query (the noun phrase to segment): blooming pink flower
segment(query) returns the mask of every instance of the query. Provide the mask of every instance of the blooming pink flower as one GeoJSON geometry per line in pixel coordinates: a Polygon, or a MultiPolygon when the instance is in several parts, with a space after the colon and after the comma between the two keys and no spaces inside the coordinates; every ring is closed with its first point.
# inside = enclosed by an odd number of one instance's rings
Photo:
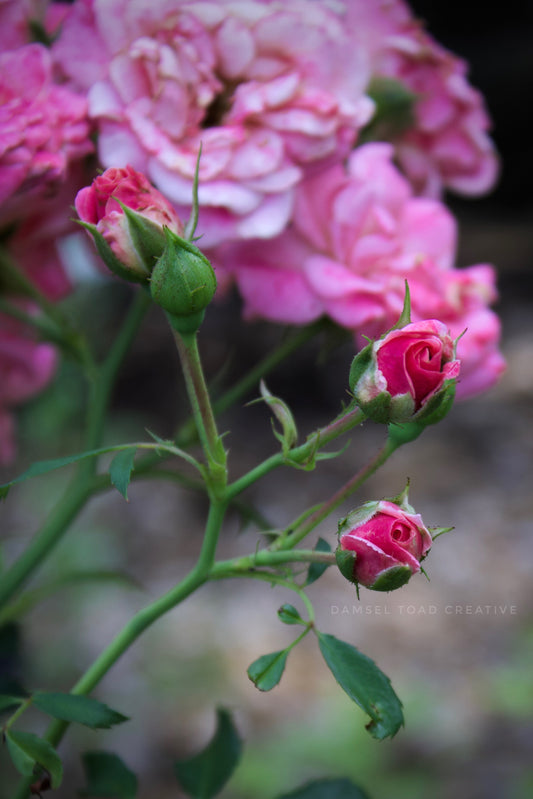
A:
{"type": "Polygon", "coordinates": [[[460,362],[455,359],[454,343],[445,325],[436,320],[426,320],[421,322],[412,323],[390,331],[381,338],[369,345],[356,357],[352,366],[351,385],[355,400],[371,419],[385,423],[425,420],[438,421],[449,408],[448,398],[454,399],[447,389],[455,390],[455,380],[459,376],[460,362]]]}
{"type": "MultiPolygon", "coordinates": [[[[297,189],[292,227],[271,241],[236,242],[219,247],[216,256],[219,275],[234,276],[244,301],[246,317],[258,316],[278,322],[301,325],[326,314],[340,325],[354,331],[361,346],[363,336],[376,338],[395,324],[402,310],[406,278],[410,286],[412,319],[417,322],[427,318],[443,320],[456,338],[465,330],[467,316],[485,309],[495,297],[493,269],[487,266],[478,266],[463,270],[454,269],[457,224],[449,212],[439,201],[414,196],[409,183],[392,164],[393,148],[388,143],[374,143],[357,147],[350,157],[345,171],[339,164],[307,178],[297,189]]],[[[468,331],[458,344],[458,356],[463,362],[464,374],[483,368],[483,360],[476,349],[468,345],[468,331]]],[[[487,352],[496,353],[498,341],[495,326],[491,324],[487,352]]],[[[494,383],[499,373],[493,362],[486,385],[494,383]]],[[[478,378],[469,381],[465,376],[465,395],[477,384],[478,378]]]]}
{"type": "MultiPolygon", "coordinates": [[[[121,269],[140,279],[147,278],[151,273],[156,255],[161,255],[165,244],[164,227],[168,227],[179,235],[183,233],[183,226],[172,205],[150,183],[144,175],[127,166],[123,169],[110,168],[94,180],[91,186],[83,188],[76,196],[75,205],[78,215],[98,241],[103,239],[110,251],[109,257],[105,259],[105,250],[100,249],[101,255],[112,270],[116,261],[121,269]],[[124,211],[122,205],[126,206],[150,223],[149,232],[156,237],[156,251],[141,252],[132,232],[131,224],[124,211]]],[[[147,247],[153,246],[154,242],[150,239],[147,247]]]]}
{"type": "Polygon", "coordinates": [[[341,20],[324,4],[295,0],[282,4],[256,0],[204,2],[153,0],[127,4],[123,0],[80,0],[72,9],[54,50],[56,59],[75,86],[89,92],[90,115],[98,125],[100,159],[105,166],[131,166],[144,172],[179,209],[189,206],[198,151],[202,143],[199,196],[201,209],[200,227],[205,247],[227,238],[270,237],[283,230],[292,209],[292,190],[307,168],[342,158],[353,144],[361,126],[368,121],[374,105],[363,93],[369,79],[364,58],[344,31],[341,20]],[[79,57],[81,43],[87,58],[81,63],[79,57]]]}
{"type": "Polygon", "coordinates": [[[414,513],[413,509],[406,510],[395,502],[383,500],[378,502],[368,502],[341,522],[339,526],[339,547],[336,553],[353,553],[354,557],[348,559],[343,572],[351,581],[375,590],[390,590],[399,587],[409,580],[412,575],[420,571],[420,561],[427,555],[432,543],[431,534],[425,526],[420,515],[414,513]]]}
{"type": "Polygon", "coordinates": [[[28,214],[28,203],[55,193],[65,178],[67,167],[71,161],[82,157],[92,150],[86,113],[86,100],[69,90],[53,84],[51,58],[48,50],[40,44],[29,44],[18,49],[0,54],[0,206],[0,218],[3,223],[28,214]]]}
{"type": "Polygon", "coordinates": [[[397,79],[417,97],[414,106],[414,125],[394,140],[398,160],[418,192],[438,197],[444,187],[466,195],[478,195],[487,192],[494,186],[498,173],[498,161],[493,144],[489,136],[490,120],[480,93],[469,84],[467,64],[433,40],[402,0],[345,0],[343,11],[348,29],[371,59],[373,75],[397,79]]]}
{"type": "MultiPolygon", "coordinates": [[[[56,365],[56,354],[54,348],[47,344],[37,342],[32,336],[32,331],[25,325],[1,313],[0,318],[0,463],[5,463],[12,459],[15,451],[14,436],[14,422],[10,412],[12,408],[26,401],[39,392],[47,385],[54,373],[56,365]]],[[[23,309],[32,311],[26,303],[23,309]]]]}

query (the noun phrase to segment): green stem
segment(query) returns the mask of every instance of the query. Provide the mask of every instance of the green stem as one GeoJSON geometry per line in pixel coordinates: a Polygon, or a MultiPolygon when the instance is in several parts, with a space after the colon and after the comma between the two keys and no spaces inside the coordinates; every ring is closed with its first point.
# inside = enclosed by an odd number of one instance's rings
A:
{"type": "MultiPolygon", "coordinates": [[[[210,506],[204,539],[198,562],[188,575],[175,587],[137,613],[124,627],[82,676],[72,689],[71,693],[77,695],[87,695],[95,688],[111,668],[147,628],[183,601],[208,580],[210,572],[213,567],[217,543],[226,508],[226,503],[213,501],[210,506]]],[[[58,745],[69,726],[68,722],[53,720],[43,738],[54,747],[58,745]]],[[[26,778],[21,781],[14,799],[26,799],[33,778],[26,778]]]]}
{"type": "Polygon", "coordinates": [[[372,459],[349,480],[328,500],[324,503],[290,534],[286,536],[280,536],[271,546],[271,551],[282,550],[291,550],[321,522],[325,519],[372,475],[383,465],[397,447],[387,440],[385,444],[372,459]]]}
{"type": "MultiPolygon", "coordinates": [[[[8,602],[17,591],[43,562],[62,537],[92,494],[92,482],[97,466],[97,458],[92,458],[80,462],[75,474],[63,496],[58,502],[40,530],[23,553],[3,575],[0,587],[0,606],[8,602]]],[[[103,435],[104,419],[117,371],[138,329],[140,323],[150,303],[149,295],[144,292],[138,292],[121,330],[114,342],[108,357],[91,383],[86,436],[84,445],[87,450],[96,449],[103,435]]]]}
{"type": "Polygon", "coordinates": [[[226,455],[222,441],[219,435],[202,367],[198,349],[196,333],[190,335],[180,334],[173,328],[173,332],[181,362],[193,415],[198,433],[207,461],[211,486],[218,495],[224,490],[227,478],[226,455]]]}
{"type": "Polygon", "coordinates": [[[364,413],[357,408],[346,411],[329,424],[310,435],[305,443],[290,450],[287,455],[279,452],[267,459],[243,476],[228,486],[227,495],[231,500],[255,482],[279,466],[286,464],[294,464],[301,465],[311,461],[318,449],[324,446],[361,423],[366,417],[364,413]]]}

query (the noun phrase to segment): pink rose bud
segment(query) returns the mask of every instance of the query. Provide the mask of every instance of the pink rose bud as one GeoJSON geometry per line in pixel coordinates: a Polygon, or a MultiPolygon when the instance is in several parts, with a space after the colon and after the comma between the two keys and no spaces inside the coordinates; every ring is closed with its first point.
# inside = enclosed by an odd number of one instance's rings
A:
{"type": "Polygon", "coordinates": [[[421,518],[402,496],[400,505],[395,501],[385,500],[366,503],[339,523],[339,545],[336,552],[337,563],[343,575],[349,580],[357,585],[362,585],[374,590],[391,591],[405,584],[413,574],[421,571],[420,562],[427,554],[432,544],[432,537],[421,518]]]}
{"type": "Polygon", "coordinates": [[[455,344],[444,324],[437,320],[424,320],[391,330],[380,339],[369,344],[354,359],[350,373],[350,385],[356,402],[369,418],[382,423],[420,422],[425,425],[434,423],[443,418],[450,408],[455,394],[455,384],[460,368],[460,361],[455,358],[455,344]]]}
{"type": "Polygon", "coordinates": [[[93,181],[92,185],[81,190],[76,196],[75,207],[82,224],[92,235],[99,253],[110,270],[129,281],[148,283],[157,258],[162,255],[166,245],[165,227],[179,235],[183,233],[183,226],[171,204],[150,183],[144,175],[129,166],[123,169],[113,168],[108,169],[93,181]]]}

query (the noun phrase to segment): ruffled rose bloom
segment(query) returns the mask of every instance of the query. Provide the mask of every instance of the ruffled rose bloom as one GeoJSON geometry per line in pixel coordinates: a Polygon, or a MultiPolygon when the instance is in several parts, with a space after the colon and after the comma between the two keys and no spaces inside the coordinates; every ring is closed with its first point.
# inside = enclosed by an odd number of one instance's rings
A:
{"type": "MultiPolygon", "coordinates": [[[[4,314],[0,314],[0,464],[9,462],[14,456],[16,447],[14,440],[14,422],[11,412],[12,408],[24,402],[42,390],[48,384],[54,373],[56,365],[56,354],[54,348],[47,344],[36,342],[32,335],[32,331],[23,324],[4,314]]],[[[24,310],[31,312],[31,308],[24,303],[24,310]]]]}
{"type": "Polygon", "coordinates": [[[260,317],[281,323],[306,324],[326,314],[340,325],[355,332],[358,346],[363,346],[362,336],[377,338],[396,323],[402,311],[406,278],[410,287],[412,320],[439,319],[449,327],[454,338],[464,332],[468,320],[483,310],[490,324],[485,331],[488,341],[483,351],[470,345],[471,335],[468,330],[458,343],[457,356],[463,363],[464,383],[458,383],[461,396],[474,393],[483,381],[486,388],[495,382],[501,371],[502,357],[497,365],[494,355],[499,344],[496,318],[486,306],[495,299],[494,271],[487,265],[455,270],[456,222],[449,212],[439,201],[414,196],[409,183],[392,164],[393,148],[390,144],[376,143],[358,147],[351,155],[346,169],[335,166],[305,180],[297,189],[292,227],[271,241],[236,242],[219,248],[215,258],[222,281],[234,277],[244,301],[244,311],[247,318],[260,317]],[[482,357],[491,352],[489,361],[482,357]]]}
{"type": "Polygon", "coordinates": [[[438,420],[448,409],[454,393],[455,381],[459,375],[460,363],[455,357],[454,343],[445,325],[436,320],[425,320],[392,330],[373,343],[368,345],[354,360],[352,371],[354,399],[370,418],[386,423],[400,423],[410,421],[438,420]]]}
{"type": "Polygon", "coordinates": [[[498,160],[493,143],[488,134],[491,125],[482,95],[468,82],[468,68],[466,63],[440,45],[425,31],[421,22],[414,18],[407,4],[400,0],[345,0],[343,12],[349,32],[370,57],[373,76],[392,78],[399,81],[415,95],[414,124],[394,139],[398,160],[418,193],[439,197],[444,187],[465,195],[480,195],[490,190],[495,184],[498,174],[498,160]]]}
{"type": "Polygon", "coordinates": [[[104,166],[131,166],[145,173],[185,216],[190,205],[196,161],[201,143],[199,198],[202,210],[199,229],[206,247],[229,238],[271,237],[283,230],[292,210],[292,190],[307,168],[344,158],[373,112],[373,103],[363,93],[369,77],[364,56],[347,35],[339,17],[325,5],[295,0],[283,4],[254,0],[193,3],[159,0],[125,3],[121,0],[82,0],[74,5],[54,49],[56,59],[74,86],[89,91],[90,116],[98,125],[100,158],[104,166]],[[83,63],[79,58],[80,47],[84,53],[83,63]]]}
{"type": "Polygon", "coordinates": [[[162,254],[165,243],[164,226],[179,235],[183,234],[183,226],[172,205],[152,185],[144,175],[127,166],[123,169],[110,168],[94,180],[91,186],[83,188],[76,196],[75,207],[81,221],[85,223],[90,233],[94,236],[101,255],[112,270],[117,261],[118,269],[142,280],[150,276],[154,263],[154,259],[162,254]],[[146,221],[148,225],[142,252],[139,247],[130,221],[126,215],[122,206],[126,206],[137,214],[139,222],[146,221]]]}
{"type": "Polygon", "coordinates": [[[17,218],[26,216],[32,203],[57,192],[66,175],[68,164],[92,151],[86,114],[87,108],[86,100],[68,89],[53,84],[50,52],[40,44],[29,44],[16,50],[5,52],[0,55],[0,190],[0,223],[5,224],[17,218]]]}
{"type": "Polygon", "coordinates": [[[424,524],[420,515],[415,513],[413,509],[406,510],[394,502],[384,500],[377,502],[368,502],[344,519],[339,526],[339,547],[337,551],[337,559],[344,575],[353,582],[375,590],[392,590],[406,583],[412,575],[420,571],[420,562],[427,554],[432,544],[431,534],[424,524]],[[343,557],[341,553],[349,553],[350,557],[343,557]]]}

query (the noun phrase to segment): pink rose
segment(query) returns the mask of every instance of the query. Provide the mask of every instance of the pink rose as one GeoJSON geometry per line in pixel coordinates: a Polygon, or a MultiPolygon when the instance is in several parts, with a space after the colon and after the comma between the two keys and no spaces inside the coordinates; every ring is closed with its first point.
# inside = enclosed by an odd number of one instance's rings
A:
{"type": "Polygon", "coordinates": [[[34,202],[57,192],[65,178],[69,163],[84,156],[93,150],[89,137],[86,100],[65,87],[53,85],[51,55],[43,45],[29,44],[14,50],[0,54],[0,95],[2,99],[0,110],[0,202],[2,206],[0,217],[3,224],[28,214],[34,202]]]}
{"type": "Polygon", "coordinates": [[[424,29],[403,0],[345,0],[343,14],[348,30],[369,57],[373,76],[391,78],[398,81],[414,95],[413,122],[408,128],[393,135],[398,160],[417,192],[436,197],[441,196],[444,187],[465,195],[480,195],[493,188],[499,173],[498,157],[489,135],[490,121],[482,95],[469,84],[467,64],[437,43],[424,29]]]}
{"type": "MultiPolygon", "coordinates": [[[[348,160],[346,168],[335,166],[307,178],[296,191],[292,226],[281,235],[268,241],[236,242],[219,247],[215,255],[218,276],[226,282],[233,277],[244,300],[244,313],[248,318],[259,317],[282,323],[305,324],[326,314],[338,324],[354,331],[358,346],[364,346],[362,337],[378,337],[395,324],[402,310],[405,278],[410,283],[412,320],[438,319],[445,322],[456,339],[465,329],[467,316],[485,310],[496,297],[494,269],[486,264],[462,269],[454,268],[457,233],[456,220],[440,201],[415,196],[409,183],[393,164],[393,146],[385,143],[373,143],[357,147],[348,160]]],[[[458,346],[465,377],[470,371],[470,360],[483,367],[476,349],[467,346],[467,333],[458,346]]],[[[493,384],[499,375],[493,364],[485,376],[485,388],[493,384]]],[[[491,346],[493,354],[498,352],[498,333],[491,325],[491,346]]],[[[471,381],[472,388],[483,383],[471,381]]]]}
{"type": "Polygon", "coordinates": [[[92,185],[81,190],[76,196],[75,207],[80,218],[94,238],[100,254],[109,268],[131,280],[146,282],[152,271],[156,258],[162,255],[165,244],[164,227],[168,228],[180,236],[183,231],[183,226],[173,206],[155,189],[144,175],[128,166],[122,169],[110,168],[94,180],[92,185]],[[133,216],[124,212],[122,205],[135,212],[133,216]]]}
{"type": "Polygon", "coordinates": [[[383,500],[378,502],[368,502],[339,523],[339,546],[337,550],[337,561],[343,574],[351,581],[375,590],[390,591],[406,583],[412,575],[420,571],[420,561],[427,555],[432,543],[431,535],[418,514],[408,504],[399,505],[392,501],[383,500]]]}
{"type": "Polygon", "coordinates": [[[354,359],[350,375],[350,383],[356,402],[368,416],[378,422],[393,423],[412,421],[431,423],[440,419],[449,408],[455,389],[455,381],[459,375],[460,363],[455,357],[454,343],[444,324],[436,320],[427,320],[422,322],[411,323],[391,331],[362,350],[354,359]]]}
{"type": "Polygon", "coordinates": [[[286,226],[292,207],[292,191],[308,167],[341,160],[350,150],[360,129],[371,116],[373,104],[363,93],[369,79],[365,58],[345,33],[342,22],[327,5],[300,0],[274,4],[260,0],[168,3],[164,0],[126,4],[121,0],[103,3],[81,0],[73,6],[53,51],[61,68],[74,87],[88,92],[91,117],[98,127],[99,156],[105,167],[130,165],[144,172],[181,211],[188,208],[198,152],[202,142],[199,190],[201,212],[199,229],[206,247],[231,238],[272,237],[286,226]],[[83,65],[79,58],[80,47],[85,53],[83,65]]]}

